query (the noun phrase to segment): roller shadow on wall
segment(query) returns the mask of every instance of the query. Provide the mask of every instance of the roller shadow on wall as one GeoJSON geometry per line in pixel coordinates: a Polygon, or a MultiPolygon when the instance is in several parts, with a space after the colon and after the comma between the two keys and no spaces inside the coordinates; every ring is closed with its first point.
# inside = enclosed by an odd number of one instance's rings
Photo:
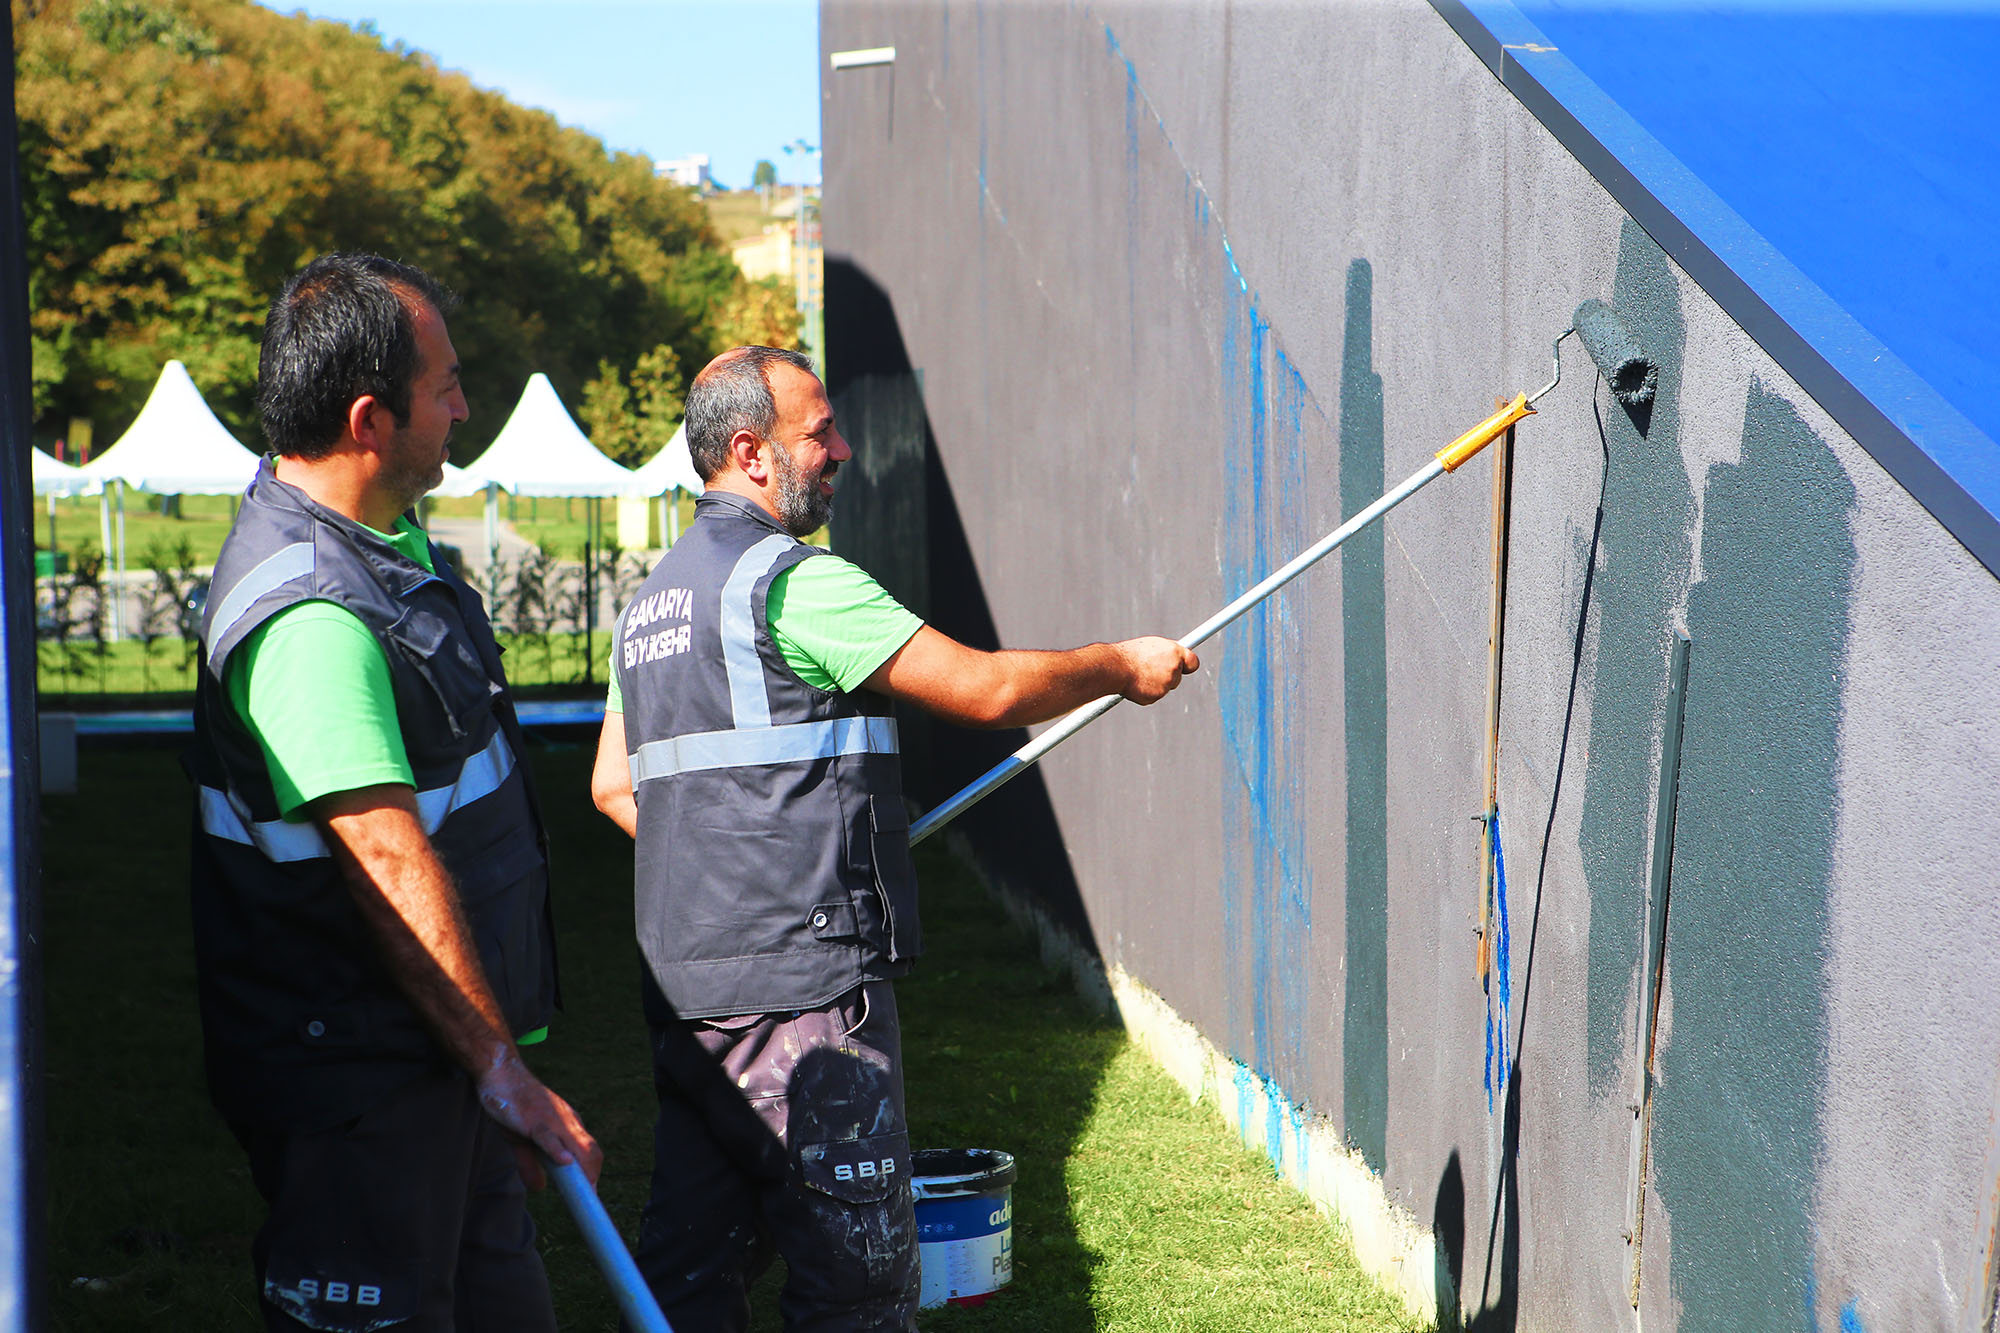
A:
{"type": "MultiPolygon", "coordinates": [[[[833,548],[874,575],[894,595],[941,632],[978,649],[1002,647],[923,401],[923,371],[913,364],[888,293],[854,263],[829,255],[826,266],[827,385],[843,432],[856,454],[844,467],[840,506],[832,527],[833,548]]],[[[952,830],[973,846],[980,869],[1014,892],[1024,894],[1095,954],[1097,948],[1040,769],[1031,769],[956,822],[952,830]]],[[[1026,730],[966,731],[898,705],[906,792],[927,809],[970,782],[1027,741],[1026,730]]]]}
{"type": "MultiPolygon", "coordinates": [[[[1481,1284],[1471,1317],[1463,1324],[1469,1333],[1502,1333],[1517,1327],[1520,1277],[1521,1223],[1518,1174],[1523,1078],[1520,1052],[1526,1043],[1542,904],[1555,825],[1563,794],[1605,520],[1605,497],[1610,465],[1610,439],[1594,389],[1593,408],[1601,454],[1600,490],[1589,541],[1580,556],[1584,573],[1571,648],[1572,662],[1552,788],[1541,839],[1518,1004],[1519,1024],[1505,1086],[1499,1167],[1491,1214],[1486,1222],[1481,1284]]],[[[1446,1275],[1441,1275],[1437,1297],[1441,1311],[1464,1295],[1465,1196],[1461,1165],[1454,1151],[1442,1175],[1433,1206],[1433,1231],[1445,1253],[1446,1275]]],[[[1652,421],[1650,404],[1641,416],[1626,409],[1633,427],[1642,437],[1652,421]]]]}

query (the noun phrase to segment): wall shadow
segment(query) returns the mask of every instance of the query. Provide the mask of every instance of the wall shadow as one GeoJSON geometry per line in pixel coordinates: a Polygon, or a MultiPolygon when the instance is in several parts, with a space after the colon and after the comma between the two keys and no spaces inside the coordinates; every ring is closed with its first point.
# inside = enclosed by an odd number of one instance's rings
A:
{"type": "MultiPolygon", "coordinates": [[[[1068,1214],[1062,1170],[1093,1104],[1103,1069],[1123,1040],[1121,1029],[1081,1007],[1068,980],[1024,962],[1029,945],[1009,943],[1013,932],[993,930],[993,905],[968,892],[938,844],[918,849],[930,958],[902,988],[910,1114],[915,1146],[1020,1148],[1016,1244],[1023,1263],[1015,1285],[1036,1287],[1035,1302],[1054,1328],[1091,1328],[1087,1253],[1068,1214]],[[992,1142],[937,1142],[926,1134],[981,1133],[964,1115],[967,1095],[980,1104],[990,1090],[964,1060],[971,1043],[928,1036],[939,1022],[1004,1022],[1011,994],[1024,986],[1016,1002],[1058,1011],[1079,1040],[1064,1047],[1096,1052],[1077,1062],[1046,1061],[1037,1102],[992,1142]],[[965,950],[977,951],[980,965],[1016,950],[1005,972],[966,989],[975,963],[965,950]]],[[[826,382],[842,431],[854,448],[832,529],[833,549],[866,569],[936,629],[970,646],[991,651],[1002,644],[923,399],[923,368],[914,364],[889,293],[853,261],[829,253],[826,263],[826,382]]],[[[1036,907],[1096,958],[1094,935],[1040,769],[1030,769],[956,821],[950,828],[954,847],[968,853],[989,884],[1036,907]]],[[[1026,730],[966,731],[898,704],[906,793],[920,807],[933,807],[1026,742],[1026,730]]],[[[1024,1085],[1019,1073],[1001,1091],[1024,1085]]]]}
{"type": "MultiPolygon", "coordinates": [[[[1002,646],[923,400],[922,369],[913,363],[888,293],[858,265],[831,255],[826,264],[827,385],[845,436],[855,448],[832,529],[833,548],[877,577],[888,590],[940,631],[976,649],[995,650],[1002,646]]],[[[950,831],[974,851],[981,868],[1012,891],[1024,893],[1096,953],[1090,925],[1041,773],[1032,768],[953,823],[950,831]]],[[[920,805],[934,806],[1026,742],[1026,730],[971,731],[947,726],[898,704],[906,792],[920,805]]]]}

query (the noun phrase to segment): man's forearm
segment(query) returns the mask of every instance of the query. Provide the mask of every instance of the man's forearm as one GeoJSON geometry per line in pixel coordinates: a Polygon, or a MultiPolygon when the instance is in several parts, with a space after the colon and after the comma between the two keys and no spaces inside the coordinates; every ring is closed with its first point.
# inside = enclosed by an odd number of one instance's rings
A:
{"type": "Polygon", "coordinates": [[[418,823],[413,798],[408,788],[376,788],[325,798],[318,813],[356,903],[373,932],[389,973],[454,1061],[479,1078],[516,1053],[504,1016],[488,983],[462,911],[457,890],[418,823]]]}
{"type": "Polygon", "coordinates": [[[1098,698],[1120,693],[1130,678],[1130,670],[1116,644],[1098,643],[1067,650],[1004,650],[984,655],[989,670],[991,710],[981,721],[986,727],[1006,728],[1030,725],[1063,715],[1098,698]]]}
{"type": "Polygon", "coordinates": [[[915,704],[958,725],[993,728],[1020,727],[1056,717],[1103,696],[1117,694],[1144,704],[1156,701],[1178,684],[1183,672],[1197,669],[1198,658],[1175,641],[1157,637],[1096,644],[1060,651],[1012,650],[985,652],[969,648],[925,625],[867,678],[867,689],[915,704]]]}

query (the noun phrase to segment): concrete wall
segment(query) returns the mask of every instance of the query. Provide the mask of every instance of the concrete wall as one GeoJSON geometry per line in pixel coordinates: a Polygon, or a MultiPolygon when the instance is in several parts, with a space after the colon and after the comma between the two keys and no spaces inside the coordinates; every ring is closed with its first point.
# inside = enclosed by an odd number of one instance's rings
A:
{"type": "MultiPolygon", "coordinates": [[[[826,3],[824,50],[895,45],[895,64],[823,75],[829,374],[858,461],[846,470],[834,538],[949,633],[1025,647],[1189,628],[1548,369],[1548,344],[1587,296],[1611,301],[1662,368],[1656,406],[1627,414],[1567,343],[1562,384],[1519,429],[1503,662],[1499,803],[1506,882],[1490,985],[1478,980],[1491,491],[1484,459],[1441,481],[1204,650],[1204,672],[1159,707],[1113,714],[958,826],[993,876],[1104,966],[1161,1046],[1289,1174],[1366,1230],[1364,1252],[1417,1303],[1461,1308],[1485,1327],[1747,1329],[1954,1327],[1985,1294],[2000,978],[1993,810],[2000,807],[2000,587],[1677,268],[1426,6],[897,3],[826,3]],[[1641,963],[1673,639],[1692,641],[1635,1311],[1631,1107],[1646,1044],[1641,963]]],[[[915,730],[912,785],[934,800],[1019,740],[915,730]]]]}

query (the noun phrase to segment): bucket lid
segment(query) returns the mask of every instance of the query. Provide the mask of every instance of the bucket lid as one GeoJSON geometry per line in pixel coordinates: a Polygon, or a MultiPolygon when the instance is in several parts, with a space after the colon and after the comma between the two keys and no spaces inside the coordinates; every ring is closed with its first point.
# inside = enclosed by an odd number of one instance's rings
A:
{"type": "Polygon", "coordinates": [[[912,1190],[917,1199],[932,1199],[982,1194],[1013,1186],[1017,1173],[1014,1156],[1004,1150],[975,1149],[925,1149],[912,1152],[912,1190]]]}

